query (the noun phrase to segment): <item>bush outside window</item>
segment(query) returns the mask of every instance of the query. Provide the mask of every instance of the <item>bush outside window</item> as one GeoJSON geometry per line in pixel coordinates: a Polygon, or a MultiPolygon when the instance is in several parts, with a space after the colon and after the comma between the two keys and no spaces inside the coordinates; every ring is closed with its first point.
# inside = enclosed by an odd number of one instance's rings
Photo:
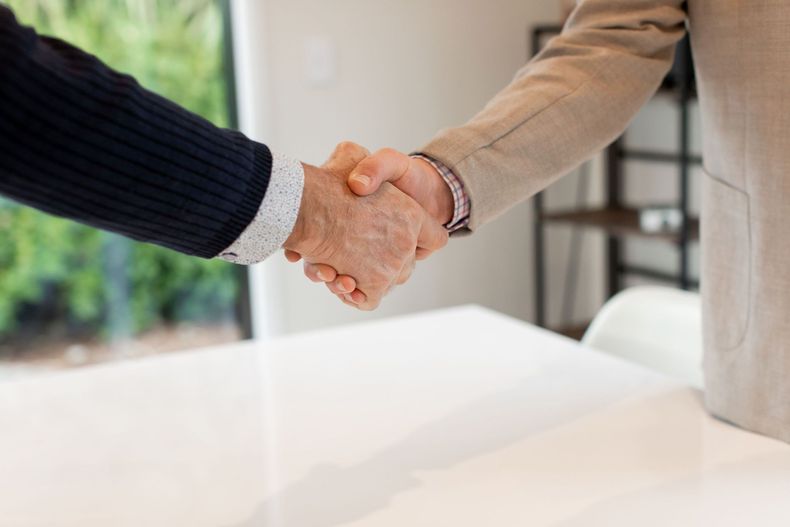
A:
{"type": "MultiPolygon", "coordinates": [[[[188,257],[153,245],[139,243],[63,219],[53,217],[5,199],[0,199],[0,359],[16,361],[31,359],[68,359],[74,362],[101,360],[93,351],[121,348],[134,355],[146,346],[157,351],[238,339],[241,333],[235,320],[236,302],[241,289],[237,267],[221,262],[188,257]]],[[[223,127],[229,122],[227,89],[223,59],[223,7],[218,0],[5,0],[22,23],[33,26],[40,34],[56,36],[92,53],[117,70],[133,75],[143,86],[178,103],[223,127]]]]}

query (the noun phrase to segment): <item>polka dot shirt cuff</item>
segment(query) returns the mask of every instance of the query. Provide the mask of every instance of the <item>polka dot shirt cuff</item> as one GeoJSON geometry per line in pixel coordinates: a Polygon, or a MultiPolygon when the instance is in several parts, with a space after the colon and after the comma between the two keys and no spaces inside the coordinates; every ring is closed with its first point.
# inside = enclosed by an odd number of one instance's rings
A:
{"type": "Polygon", "coordinates": [[[275,153],[273,157],[272,170],[268,187],[256,216],[236,240],[226,249],[219,254],[218,258],[237,264],[249,265],[261,262],[280,249],[292,232],[299,212],[304,184],[304,169],[300,162],[275,153]]]}

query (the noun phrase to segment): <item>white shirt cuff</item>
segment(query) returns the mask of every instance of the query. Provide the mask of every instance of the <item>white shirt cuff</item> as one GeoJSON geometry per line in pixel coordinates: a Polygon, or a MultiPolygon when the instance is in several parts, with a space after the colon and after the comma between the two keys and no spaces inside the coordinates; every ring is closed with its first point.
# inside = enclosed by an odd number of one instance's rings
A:
{"type": "Polygon", "coordinates": [[[273,159],[271,177],[264,198],[253,220],[232,244],[218,255],[219,259],[238,264],[249,265],[261,262],[280,249],[292,232],[299,212],[304,184],[304,170],[301,162],[275,153],[273,159]]]}

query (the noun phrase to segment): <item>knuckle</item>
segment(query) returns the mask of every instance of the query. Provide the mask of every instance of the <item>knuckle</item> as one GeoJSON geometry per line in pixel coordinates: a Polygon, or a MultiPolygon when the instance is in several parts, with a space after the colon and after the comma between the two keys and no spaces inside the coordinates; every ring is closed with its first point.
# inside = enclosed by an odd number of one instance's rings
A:
{"type": "Polygon", "coordinates": [[[336,152],[342,154],[356,151],[360,147],[354,143],[350,141],[341,141],[336,147],[336,152]]]}
{"type": "Polygon", "coordinates": [[[399,255],[403,255],[405,253],[409,253],[413,252],[416,248],[416,244],[414,238],[406,234],[399,234],[394,241],[394,246],[399,255]]]}
{"type": "Polygon", "coordinates": [[[366,286],[363,291],[368,297],[373,296],[381,296],[388,289],[390,285],[397,276],[400,268],[400,264],[393,260],[392,262],[370,276],[366,286]]]}
{"type": "Polygon", "coordinates": [[[363,161],[370,154],[368,150],[359,144],[349,141],[344,141],[339,144],[336,149],[338,156],[351,160],[358,163],[363,161]]]}
{"type": "Polygon", "coordinates": [[[383,275],[381,275],[373,278],[370,283],[368,290],[374,294],[385,291],[391,282],[390,278],[383,275]]]}
{"type": "Polygon", "coordinates": [[[385,156],[399,156],[400,152],[390,147],[385,147],[387,148],[383,148],[377,152],[377,154],[385,156]]]}
{"type": "Polygon", "coordinates": [[[417,204],[409,199],[404,199],[404,205],[402,208],[404,219],[409,225],[413,225],[421,220],[423,216],[423,211],[421,207],[417,204]]]}

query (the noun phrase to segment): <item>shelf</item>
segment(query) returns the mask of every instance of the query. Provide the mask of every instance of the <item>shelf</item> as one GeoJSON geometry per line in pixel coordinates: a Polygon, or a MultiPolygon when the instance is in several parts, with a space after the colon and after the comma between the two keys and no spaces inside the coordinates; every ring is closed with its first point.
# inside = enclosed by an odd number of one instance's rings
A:
{"type": "MultiPolygon", "coordinates": [[[[678,284],[679,278],[677,275],[640,266],[630,265],[620,265],[618,268],[618,272],[622,274],[641,277],[671,284],[678,284]]],[[[688,285],[690,288],[698,290],[700,286],[700,280],[695,278],[689,278],[688,285]]]]}
{"type": "MultiPolygon", "coordinates": [[[[535,201],[536,220],[534,225],[535,289],[536,320],[539,325],[546,327],[547,311],[547,293],[546,278],[549,271],[546,259],[546,226],[553,224],[596,229],[606,234],[605,244],[607,293],[609,298],[621,290],[627,276],[636,276],[669,283],[682,288],[698,288],[698,280],[691,277],[690,246],[700,237],[700,219],[690,216],[683,228],[660,232],[649,232],[642,229],[640,223],[640,211],[635,205],[628,203],[625,182],[635,167],[629,161],[664,165],[676,169],[678,182],[677,202],[670,205],[688,211],[690,178],[695,174],[693,168],[704,164],[701,155],[691,152],[691,109],[697,94],[690,43],[687,36],[678,44],[672,69],[661,84],[658,93],[677,110],[678,152],[645,147],[631,149],[622,135],[607,151],[607,166],[605,172],[607,205],[602,208],[588,208],[547,211],[541,194],[535,201]],[[637,238],[671,244],[676,250],[677,261],[677,274],[629,264],[623,241],[627,238],[637,238]]],[[[531,47],[535,53],[543,47],[548,37],[560,31],[560,26],[541,26],[532,32],[531,47]]],[[[578,339],[583,335],[585,327],[571,321],[567,326],[553,328],[556,332],[578,339]]],[[[568,301],[575,301],[575,291],[569,291],[568,301]]]]}
{"type": "Polygon", "coordinates": [[[572,339],[579,341],[581,341],[588,328],[590,324],[589,322],[583,324],[549,328],[549,330],[572,339]]]}
{"type": "MultiPolygon", "coordinates": [[[[621,159],[652,162],[673,163],[679,163],[682,161],[681,157],[677,154],[653,151],[630,149],[626,148],[618,151],[618,155],[621,159]]],[[[688,164],[697,165],[703,165],[702,157],[698,155],[692,155],[687,158],[688,164]]]]}
{"type": "MultiPolygon", "coordinates": [[[[679,243],[679,234],[675,232],[646,232],[641,229],[639,219],[639,211],[635,209],[625,209],[605,208],[603,209],[593,209],[547,213],[542,215],[543,220],[548,222],[572,224],[577,226],[597,228],[615,236],[631,236],[663,240],[668,242],[679,243]]],[[[689,240],[695,240],[699,239],[699,220],[691,217],[690,224],[689,240]]]]}

